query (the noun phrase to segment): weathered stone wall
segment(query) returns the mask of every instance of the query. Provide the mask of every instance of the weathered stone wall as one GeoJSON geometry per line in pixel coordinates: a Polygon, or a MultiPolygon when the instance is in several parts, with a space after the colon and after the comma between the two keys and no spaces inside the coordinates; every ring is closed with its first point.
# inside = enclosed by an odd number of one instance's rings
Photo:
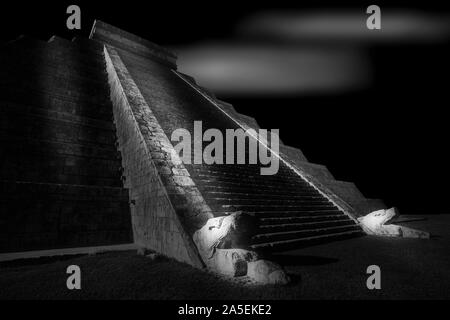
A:
{"type": "Polygon", "coordinates": [[[112,122],[112,113],[103,55],[102,46],[92,41],[81,47],[76,43],[55,37],[48,42],[23,37],[17,41],[1,47],[0,56],[0,138],[1,142],[0,173],[0,252],[8,252],[120,244],[132,242],[128,195],[122,184],[120,155],[115,148],[115,128],[112,122]]]}
{"type": "Polygon", "coordinates": [[[190,178],[188,173],[130,75],[117,52],[114,48],[107,46],[105,50],[111,95],[114,107],[114,114],[126,178],[126,185],[130,191],[132,219],[135,242],[142,246],[152,249],[181,261],[186,262],[198,267],[203,267],[201,259],[195,246],[192,241],[191,234],[205,223],[211,216],[209,209],[190,178]]]}

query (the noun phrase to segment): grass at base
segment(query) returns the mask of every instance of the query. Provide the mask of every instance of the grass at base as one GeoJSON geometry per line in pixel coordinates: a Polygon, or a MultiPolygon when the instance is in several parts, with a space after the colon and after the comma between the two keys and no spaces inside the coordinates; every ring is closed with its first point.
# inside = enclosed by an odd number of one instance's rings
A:
{"type": "Polygon", "coordinates": [[[101,254],[72,257],[64,257],[51,259],[45,258],[40,264],[39,259],[30,260],[21,265],[3,263],[0,268],[0,299],[153,299],[157,300],[176,299],[217,299],[231,299],[237,295],[239,296],[249,294],[247,289],[239,285],[233,284],[212,274],[198,270],[186,264],[162,257],[155,260],[137,255],[135,251],[130,252],[114,252],[101,254]],[[67,267],[72,264],[81,267],[81,290],[67,290],[66,281],[69,276],[66,272],[67,267]]]}
{"type": "Polygon", "coordinates": [[[154,260],[131,252],[115,252],[93,255],[35,259],[0,264],[0,299],[104,299],[197,300],[210,299],[225,300],[248,299],[254,300],[263,299],[450,299],[450,215],[429,217],[427,221],[413,223],[412,227],[432,232],[436,236],[429,240],[401,239],[392,239],[373,237],[366,237],[337,242],[276,255],[274,259],[284,266],[288,273],[293,279],[292,283],[286,286],[244,286],[173,260],[164,258],[154,260]],[[366,286],[367,277],[366,268],[373,263],[381,267],[381,290],[368,290],[366,286]],[[68,290],[66,286],[67,277],[66,268],[73,263],[81,268],[81,290],[68,290]]]}

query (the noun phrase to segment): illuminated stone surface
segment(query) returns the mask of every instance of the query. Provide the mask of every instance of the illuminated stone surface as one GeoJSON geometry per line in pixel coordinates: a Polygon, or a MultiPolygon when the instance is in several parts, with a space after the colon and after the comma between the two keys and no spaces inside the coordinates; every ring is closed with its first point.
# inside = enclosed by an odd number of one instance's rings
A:
{"type": "Polygon", "coordinates": [[[365,232],[371,235],[386,236],[394,237],[415,238],[429,238],[430,234],[426,232],[417,230],[403,226],[396,225],[389,223],[399,216],[396,208],[391,208],[387,210],[378,210],[371,213],[363,217],[357,218],[365,232]]]}
{"type": "MultiPolygon", "coordinates": [[[[209,219],[203,227],[195,232],[193,236],[193,239],[202,256],[207,257],[212,257],[218,248],[224,249],[235,248],[237,247],[233,244],[233,235],[239,235],[243,230],[248,228],[244,219],[240,218],[243,214],[240,212],[236,212],[229,215],[209,219]]],[[[249,248],[251,244],[248,238],[249,242],[243,245],[241,246],[249,248]]]]}
{"type": "Polygon", "coordinates": [[[217,249],[214,253],[212,257],[207,259],[206,261],[209,268],[220,273],[236,277],[248,275],[247,274],[248,267],[247,266],[249,262],[257,261],[258,257],[256,253],[247,250],[239,249],[217,249]]]}

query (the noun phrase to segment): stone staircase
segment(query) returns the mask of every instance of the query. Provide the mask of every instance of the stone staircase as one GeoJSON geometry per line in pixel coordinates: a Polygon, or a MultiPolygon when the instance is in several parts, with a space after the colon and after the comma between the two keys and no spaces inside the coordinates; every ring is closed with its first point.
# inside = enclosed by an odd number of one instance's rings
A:
{"type": "Polygon", "coordinates": [[[363,235],[362,231],[351,218],[338,208],[317,190],[305,181],[284,164],[280,164],[278,174],[266,176],[260,176],[260,165],[226,165],[192,166],[191,170],[193,178],[206,201],[213,211],[215,216],[227,215],[233,212],[240,211],[253,215],[257,222],[257,234],[253,237],[251,247],[259,251],[276,251],[296,248],[363,235]]]}
{"type": "MultiPolygon", "coordinates": [[[[260,175],[260,168],[264,165],[187,165],[189,172],[215,216],[228,215],[237,211],[253,215],[257,221],[257,233],[252,240],[251,248],[260,251],[270,252],[287,250],[365,235],[354,218],[366,212],[362,210],[371,210],[367,203],[376,206],[384,206],[382,201],[367,199],[361,194],[354,184],[335,180],[326,167],[308,162],[300,150],[285,145],[280,141],[280,157],[279,169],[276,175],[260,175]],[[325,182],[328,186],[343,185],[340,191],[352,194],[351,200],[358,199],[355,201],[363,206],[351,206],[333,193],[336,188],[330,190],[320,182],[325,182]],[[299,174],[300,169],[310,180],[299,174]],[[322,187],[321,191],[311,181],[322,187]]],[[[228,128],[259,129],[258,124],[253,118],[237,113],[232,106],[216,98],[214,94],[196,84],[194,79],[183,74],[176,73],[194,89],[203,95],[207,103],[218,110],[216,117],[226,118],[225,113],[233,119],[234,123],[227,122],[228,128]]],[[[217,125],[221,122],[214,118],[210,112],[206,122],[217,125]]]]}
{"type": "Polygon", "coordinates": [[[102,46],[94,41],[75,39],[73,42],[53,36],[48,42],[22,37],[2,47],[0,53],[0,133],[1,147],[0,170],[0,252],[7,252],[118,244],[132,242],[131,226],[128,193],[123,187],[120,154],[117,150],[116,137],[102,46]]]}

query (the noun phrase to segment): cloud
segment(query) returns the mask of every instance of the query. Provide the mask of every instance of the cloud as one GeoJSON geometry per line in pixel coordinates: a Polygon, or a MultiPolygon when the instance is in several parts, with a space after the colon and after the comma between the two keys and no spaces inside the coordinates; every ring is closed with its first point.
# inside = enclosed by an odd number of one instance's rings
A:
{"type": "Polygon", "coordinates": [[[242,45],[231,43],[233,44],[206,44],[194,47],[177,49],[179,58],[178,62],[180,71],[195,77],[199,84],[210,89],[220,95],[235,96],[250,95],[254,96],[277,95],[298,95],[308,93],[322,93],[356,89],[367,84],[370,79],[366,58],[357,51],[351,49],[315,47],[285,46],[265,44],[255,45],[242,45]]]}
{"type": "Polygon", "coordinates": [[[328,41],[332,40],[339,41],[375,41],[379,42],[406,41],[434,41],[448,39],[450,29],[448,16],[420,13],[409,10],[381,9],[381,30],[369,30],[366,26],[366,20],[369,15],[362,10],[332,11],[328,10],[314,11],[299,11],[295,12],[275,11],[262,12],[249,17],[238,25],[237,31],[240,35],[266,37],[283,40],[296,41],[301,40],[328,41]]]}

